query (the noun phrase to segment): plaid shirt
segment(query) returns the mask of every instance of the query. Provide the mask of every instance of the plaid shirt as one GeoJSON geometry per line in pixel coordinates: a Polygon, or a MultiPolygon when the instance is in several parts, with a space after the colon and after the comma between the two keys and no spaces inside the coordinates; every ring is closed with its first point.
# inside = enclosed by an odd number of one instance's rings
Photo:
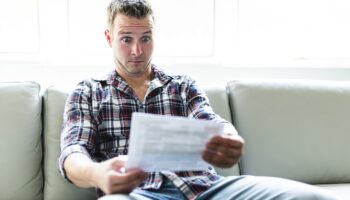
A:
{"type": "MultiPolygon", "coordinates": [[[[160,69],[153,65],[152,70],[154,79],[150,83],[143,102],[137,97],[131,87],[114,71],[109,74],[106,79],[100,80],[93,79],[81,82],[68,98],[65,106],[64,121],[61,137],[61,152],[58,163],[61,174],[66,178],[66,174],[63,167],[63,163],[67,156],[73,153],[78,152],[85,154],[97,162],[100,162],[121,155],[126,155],[128,152],[128,143],[130,128],[131,117],[133,112],[140,112],[164,115],[181,116],[200,119],[213,120],[224,124],[224,131],[233,133],[234,129],[232,125],[215,114],[209,104],[208,100],[203,91],[201,91],[193,80],[186,76],[170,76],[165,74],[160,69]]],[[[150,173],[148,177],[139,187],[143,189],[159,189],[165,176],[174,183],[175,186],[179,188],[188,199],[195,199],[199,194],[207,189],[220,178],[212,167],[209,167],[207,171],[166,172],[154,173],[150,173]]],[[[103,195],[102,191],[98,189],[98,196],[103,195]]]]}

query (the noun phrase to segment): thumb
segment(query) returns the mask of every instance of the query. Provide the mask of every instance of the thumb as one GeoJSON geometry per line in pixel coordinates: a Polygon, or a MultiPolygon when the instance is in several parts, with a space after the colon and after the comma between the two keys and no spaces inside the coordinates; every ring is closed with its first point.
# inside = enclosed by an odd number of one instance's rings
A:
{"type": "Polygon", "coordinates": [[[121,170],[119,169],[125,166],[125,162],[123,161],[122,161],[116,157],[115,157],[111,159],[110,160],[112,168],[116,170],[121,170]]]}

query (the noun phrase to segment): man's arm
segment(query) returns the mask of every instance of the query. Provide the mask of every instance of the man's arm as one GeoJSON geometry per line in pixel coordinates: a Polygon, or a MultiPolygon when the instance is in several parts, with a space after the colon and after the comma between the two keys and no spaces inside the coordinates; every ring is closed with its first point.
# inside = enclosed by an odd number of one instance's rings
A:
{"type": "Polygon", "coordinates": [[[222,118],[214,112],[210,105],[207,97],[204,93],[193,80],[190,80],[189,83],[186,97],[187,101],[188,109],[189,116],[199,119],[202,119],[214,121],[223,124],[223,130],[224,134],[215,136],[208,142],[202,155],[203,159],[209,163],[215,166],[220,167],[231,167],[238,162],[243,153],[243,149],[244,141],[238,134],[234,126],[230,123],[222,118]]]}
{"type": "Polygon", "coordinates": [[[118,158],[114,158],[100,163],[93,162],[89,157],[81,153],[74,153],[69,155],[66,159],[64,163],[64,168],[66,172],[68,179],[72,181],[76,185],[80,187],[96,187],[100,189],[107,194],[120,193],[129,193],[135,188],[144,180],[147,178],[147,173],[140,170],[135,170],[129,171],[125,173],[121,173],[120,170],[124,165],[124,161],[122,161],[118,158]]]}
{"type": "Polygon", "coordinates": [[[117,158],[115,158],[99,163],[94,162],[90,157],[96,146],[96,137],[97,125],[98,123],[93,115],[93,97],[96,92],[91,91],[94,83],[90,81],[85,81],[80,83],[74,91],[70,95],[67,100],[64,115],[64,123],[61,135],[61,151],[58,164],[61,174],[79,187],[97,187],[107,194],[116,193],[128,193],[144,180],[147,176],[146,173],[137,170],[122,174],[119,172],[120,168],[124,166],[124,162],[117,158]]]}

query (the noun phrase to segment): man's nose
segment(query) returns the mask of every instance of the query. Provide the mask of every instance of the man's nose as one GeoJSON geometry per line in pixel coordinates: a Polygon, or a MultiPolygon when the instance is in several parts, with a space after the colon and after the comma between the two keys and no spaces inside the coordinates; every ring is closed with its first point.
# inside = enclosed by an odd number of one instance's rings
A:
{"type": "Polygon", "coordinates": [[[135,42],[132,46],[131,50],[131,54],[135,56],[138,56],[142,54],[143,53],[142,49],[142,45],[138,42],[135,42]]]}

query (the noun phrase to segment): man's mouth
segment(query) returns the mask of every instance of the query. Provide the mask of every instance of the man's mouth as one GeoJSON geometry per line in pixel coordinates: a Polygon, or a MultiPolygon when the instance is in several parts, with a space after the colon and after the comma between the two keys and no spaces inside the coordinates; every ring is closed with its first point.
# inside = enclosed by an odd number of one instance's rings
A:
{"type": "Polygon", "coordinates": [[[136,64],[144,62],[141,60],[137,60],[135,61],[129,61],[136,64]]]}

